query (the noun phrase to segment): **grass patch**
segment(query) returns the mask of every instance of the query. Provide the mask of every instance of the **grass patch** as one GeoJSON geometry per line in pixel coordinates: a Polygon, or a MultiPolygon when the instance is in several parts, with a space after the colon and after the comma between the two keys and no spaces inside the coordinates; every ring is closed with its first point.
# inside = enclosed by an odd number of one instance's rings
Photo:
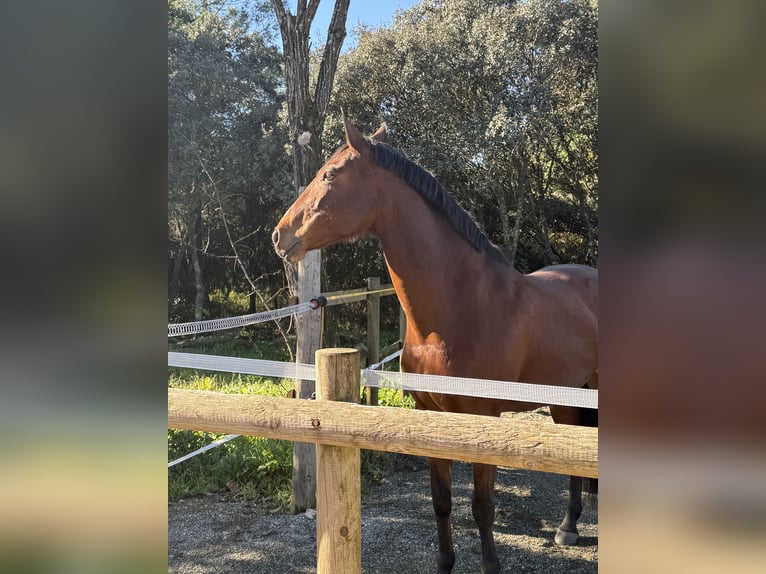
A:
{"type": "MultiPolygon", "coordinates": [[[[171,500],[204,493],[226,491],[233,495],[255,500],[269,505],[276,509],[282,509],[288,506],[290,501],[292,468],[292,442],[241,436],[169,469],[168,493],[171,500]]],[[[216,433],[168,429],[168,461],[173,460],[224,436],[216,433]]]]}

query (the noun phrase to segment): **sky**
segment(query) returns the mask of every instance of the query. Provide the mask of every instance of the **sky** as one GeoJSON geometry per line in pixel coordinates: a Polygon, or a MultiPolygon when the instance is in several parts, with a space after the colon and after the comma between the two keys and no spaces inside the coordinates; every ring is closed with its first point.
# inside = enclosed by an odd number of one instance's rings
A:
{"type": "MultiPolygon", "coordinates": [[[[420,0],[351,0],[346,22],[347,34],[342,51],[346,51],[352,48],[356,42],[352,32],[360,22],[373,27],[378,27],[391,24],[394,12],[401,9],[407,9],[418,3],[420,0]]],[[[313,46],[318,46],[324,42],[335,2],[334,0],[322,0],[319,6],[314,20],[312,24],[312,32],[311,37],[313,46]]],[[[297,1],[292,0],[289,4],[291,11],[295,13],[297,1]]]]}

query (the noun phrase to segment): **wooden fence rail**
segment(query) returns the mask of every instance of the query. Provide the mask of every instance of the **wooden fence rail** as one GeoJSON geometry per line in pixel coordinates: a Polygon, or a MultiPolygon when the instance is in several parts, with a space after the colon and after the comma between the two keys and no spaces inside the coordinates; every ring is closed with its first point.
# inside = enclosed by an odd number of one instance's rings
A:
{"type": "MultiPolygon", "coordinates": [[[[360,301],[367,301],[369,289],[368,287],[323,293],[328,300],[327,307],[330,307],[360,301]],[[337,296],[343,296],[343,299],[332,299],[337,296]]],[[[395,291],[392,284],[385,284],[378,287],[382,292],[376,294],[381,297],[386,296],[395,295],[395,291]]],[[[377,279],[375,278],[367,278],[370,279],[377,279]]]]}
{"type": "Polygon", "coordinates": [[[178,389],[168,389],[168,426],[172,428],[236,434],[402,453],[597,478],[598,474],[598,430],[594,428],[515,420],[511,417],[495,417],[413,410],[391,407],[369,407],[364,405],[249,395],[237,395],[178,389]]]}

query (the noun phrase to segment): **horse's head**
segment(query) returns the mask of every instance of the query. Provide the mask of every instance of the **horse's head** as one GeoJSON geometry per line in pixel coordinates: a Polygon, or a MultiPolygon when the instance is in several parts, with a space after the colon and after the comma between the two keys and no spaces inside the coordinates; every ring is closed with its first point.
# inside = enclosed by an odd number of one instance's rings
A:
{"type": "MultiPolygon", "coordinates": [[[[377,200],[375,187],[372,183],[374,164],[371,158],[370,142],[344,116],[344,126],[347,144],[343,146],[327,161],[304,191],[283,216],[272,235],[273,243],[278,254],[292,262],[301,261],[307,252],[340,242],[351,242],[370,230],[375,218],[377,200]]],[[[383,123],[371,138],[383,140],[386,134],[386,127],[383,123]]]]}

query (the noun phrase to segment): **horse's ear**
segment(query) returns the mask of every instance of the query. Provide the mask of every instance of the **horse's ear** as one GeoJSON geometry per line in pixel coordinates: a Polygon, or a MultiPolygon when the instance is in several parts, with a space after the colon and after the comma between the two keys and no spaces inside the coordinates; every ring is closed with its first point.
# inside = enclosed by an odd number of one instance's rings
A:
{"type": "Polygon", "coordinates": [[[383,122],[375,133],[371,137],[376,140],[382,142],[386,142],[388,138],[387,126],[385,122],[383,122]]]}
{"type": "Polygon", "coordinates": [[[363,134],[352,124],[349,122],[344,113],[343,116],[344,127],[347,144],[361,155],[365,155],[369,152],[370,144],[363,134]]]}

